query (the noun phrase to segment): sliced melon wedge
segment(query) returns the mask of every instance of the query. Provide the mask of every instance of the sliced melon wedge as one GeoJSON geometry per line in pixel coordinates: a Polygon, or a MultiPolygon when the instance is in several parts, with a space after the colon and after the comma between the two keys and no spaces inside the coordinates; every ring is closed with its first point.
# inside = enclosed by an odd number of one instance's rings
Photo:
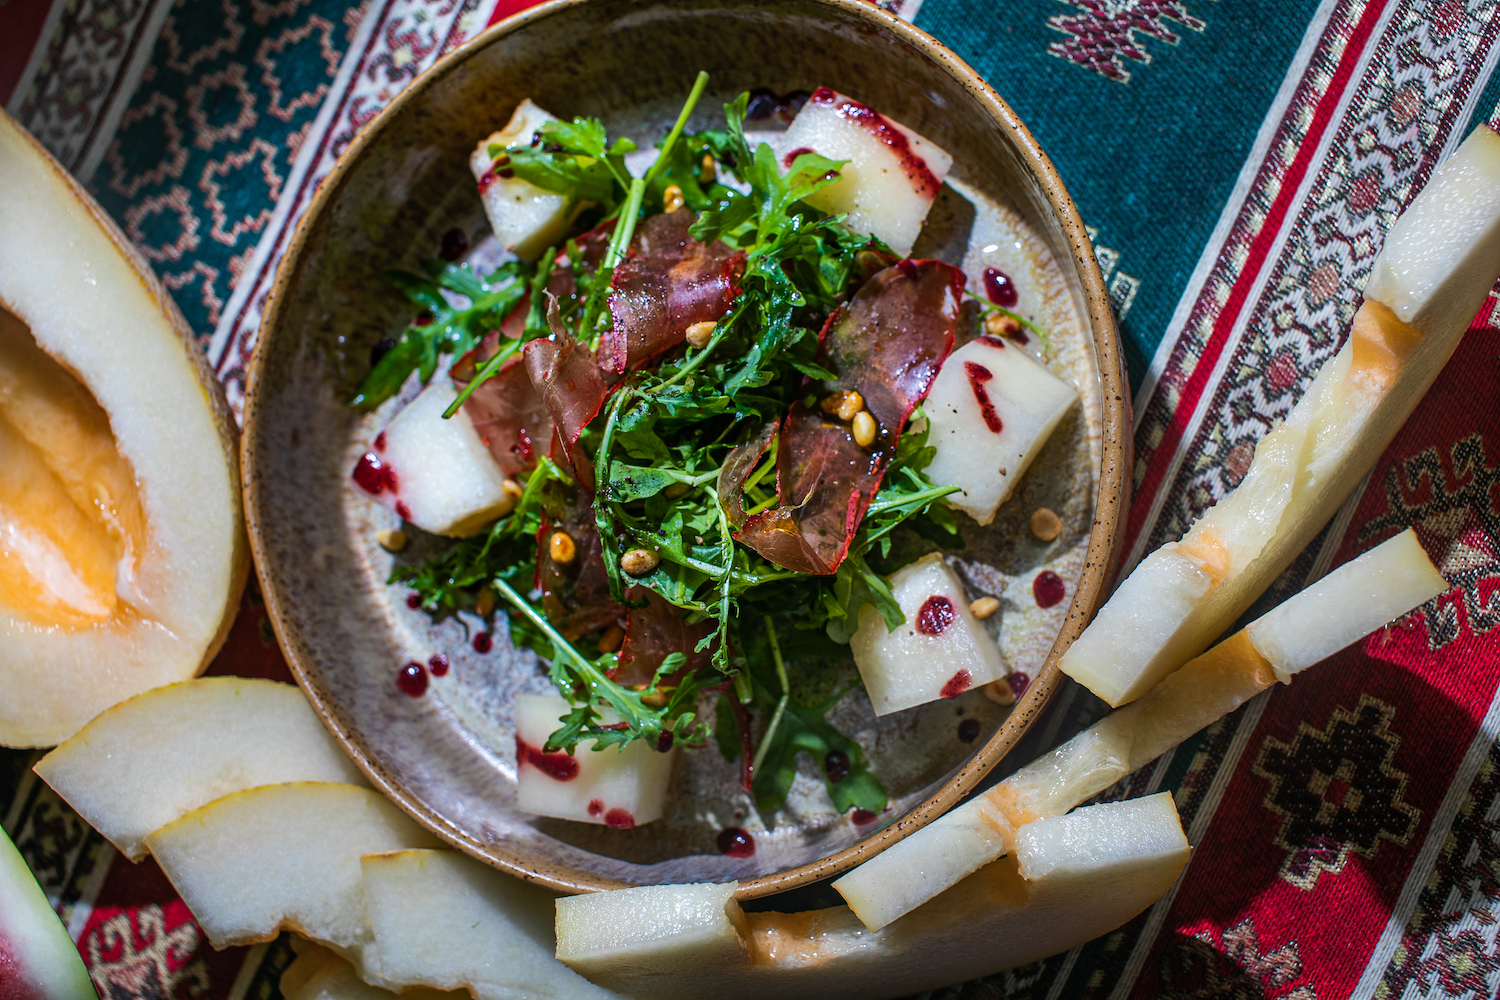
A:
{"type": "Polygon", "coordinates": [[[211,676],[145,692],[108,710],[35,764],[35,771],[91,825],[134,861],[146,856],[146,836],[189,812],[232,793],[257,786],[298,781],[320,781],[364,785],[364,779],[323,726],[297,686],[261,679],[211,676]]]}
{"type": "Polygon", "coordinates": [[[1117,711],[993,787],[832,883],[862,920],[874,930],[891,923],[1012,849],[1019,828],[1038,819],[1064,814],[1264,690],[1449,589],[1409,529],[1346,564],[1162,681],[1145,697],[1117,711]]]}
{"type": "Polygon", "coordinates": [[[0,828],[0,997],[17,1000],[97,1000],[97,994],[79,952],[22,857],[4,831],[0,828]]]}
{"type": "Polygon", "coordinates": [[[558,956],[603,985],[628,995],[664,1000],[713,996],[718,1000],[794,997],[865,1000],[907,996],[1024,964],[1066,950],[1113,930],[1144,910],[1173,884],[1188,859],[1189,848],[1169,792],[1141,799],[1095,806],[1023,829],[1026,875],[1014,859],[1002,858],[903,919],[875,932],[868,929],[845,907],[795,913],[741,913],[732,901],[720,906],[704,886],[669,886],[611,891],[558,901],[558,956]],[[650,933],[628,932],[629,944],[612,942],[606,928],[650,928],[650,933]],[[744,938],[738,950],[725,944],[736,935],[744,938]]]}
{"type": "Polygon", "coordinates": [[[1429,182],[1388,234],[1346,344],[1323,368],[1281,426],[1261,440],[1242,483],[1203,515],[1180,542],[1166,544],[1139,563],[1061,660],[1061,669],[1114,707],[1133,701],[1220,636],[1313,539],[1383,452],[1451,356],[1471,319],[1500,275],[1500,136],[1481,125],[1429,182]]]}
{"type": "Polygon", "coordinates": [[[107,707],[144,690],[192,677],[203,668],[226,636],[248,569],[236,460],[237,433],[219,387],[184,321],[157,281],[101,209],[13,119],[0,112],[0,380],[0,691],[0,746],[51,746],[67,738],[107,707]]]}
{"type": "Polygon", "coordinates": [[[365,953],[364,978],[379,978],[395,987],[422,986],[444,990],[469,989],[476,998],[546,998],[550,1000],[600,1000],[613,996],[560,963],[553,955],[552,894],[491,869],[458,852],[443,850],[408,850],[363,858],[364,896],[375,948],[365,953]]]}
{"type": "MultiPolygon", "coordinates": [[[[365,982],[350,963],[333,951],[310,941],[295,938],[292,946],[298,957],[282,974],[279,984],[284,1000],[390,1000],[398,994],[365,982]]],[[[468,992],[449,992],[418,988],[399,993],[406,1000],[469,1000],[468,992]]]]}
{"type": "Polygon", "coordinates": [[[215,948],[270,940],[283,930],[295,930],[356,960],[372,939],[364,919],[365,903],[360,857],[365,854],[436,845],[436,840],[378,794],[366,788],[325,782],[300,782],[256,787],[221,798],[171,823],[147,837],[148,846],[215,948]]]}

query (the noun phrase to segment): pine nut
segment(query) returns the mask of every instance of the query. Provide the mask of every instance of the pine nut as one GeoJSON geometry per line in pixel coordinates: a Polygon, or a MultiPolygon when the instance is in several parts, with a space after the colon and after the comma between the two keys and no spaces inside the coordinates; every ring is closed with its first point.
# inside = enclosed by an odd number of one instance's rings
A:
{"type": "Polygon", "coordinates": [[[868,410],[861,410],[853,417],[851,428],[856,443],[861,447],[868,447],[874,443],[877,430],[875,420],[868,410]]]}
{"type": "Polygon", "coordinates": [[[998,312],[991,312],[985,319],[983,324],[985,333],[992,336],[1013,336],[1021,330],[1021,324],[1014,317],[998,312]]]}
{"type": "Polygon", "coordinates": [[[511,497],[515,501],[519,501],[524,492],[523,488],[515,479],[508,478],[503,481],[501,486],[502,492],[511,497]]]}
{"type": "Polygon", "coordinates": [[[682,189],[674,184],[666,187],[663,194],[664,212],[669,213],[674,212],[683,207],[685,203],[685,199],[682,189]]]}
{"type": "Polygon", "coordinates": [[[864,409],[865,401],[859,392],[851,390],[845,390],[836,392],[825,398],[820,405],[823,412],[836,415],[839,420],[846,422],[852,421],[859,412],[864,409]]]}
{"type": "Polygon", "coordinates": [[[603,653],[613,652],[620,648],[626,633],[619,625],[611,625],[603,634],[600,639],[598,645],[599,650],[603,653]]]}
{"type": "Polygon", "coordinates": [[[975,600],[970,604],[969,611],[976,619],[986,619],[1000,609],[1000,602],[996,597],[986,596],[975,600]]]}
{"type": "Polygon", "coordinates": [[[984,694],[992,701],[1001,705],[1013,705],[1016,701],[1016,696],[1008,681],[1004,677],[991,682],[984,687],[984,694]]]}
{"type": "Polygon", "coordinates": [[[493,590],[486,586],[479,593],[476,600],[476,614],[482,619],[488,619],[495,609],[496,603],[496,598],[493,590]]]}
{"type": "Polygon", "coordinates": [[[577,557],[576,545],[573,539],[564,531],[558,530],[551,534],[548,547],[551,560],[555,563],[561,565],[568,565],[577,557]]]}
{"type": "Polygon", "coordinates": [[[403,531],[396,529],[394,530],[381,530],[376,533],[376,539],[379,545],[387,551],[393,553],[400,552],[406,547],[408,539],[403,531]]]}
{"type": "Polygon", "coordinates": [[[659,690],[655,692],[642,695],[642,703],[648,707],[660,709],[667,704],[671,696],[670,689],[665,690],[659,690]]]}
{"type": "Polygon", "coordinates": [[[512,479],[507,478],[501,484],[501,497],[495,508],[495,513],[499,516],[506,516],[514,509],[523,492],[519,484],[512,479]]]}
{"type": "Polygon", "coordinates": [[[1038,509],[1031,515],[1030,526],[1033,534],[1042,541],[1052,541],[1060,535],[1062,528],[1062,524],[1057,514],[1049,508],[1043,507],[1038,509]]]}
{"type": "Polygon", "coordinates": [[[620,567],[626,573],[632,576],[638,577],[646,575],[655,570],[660,563],[660,556],[655,552],[642,548],[628,550],[620,558],[620,567]]]}
{"type": "Polygon", "coordinates": [[[695,349],[701,349],[705,347],[713,336],[717,324],[713,321],[701,321],[688,326],[686,333],[686,342],[695,349]]]}
{"type": "Polygon", "coordinates": [[[717,173],[716,162],[711,154],[706,153],[703,155],[699,179],[702,184],[711,184],[715,182],[717,177],[717,173]]]}

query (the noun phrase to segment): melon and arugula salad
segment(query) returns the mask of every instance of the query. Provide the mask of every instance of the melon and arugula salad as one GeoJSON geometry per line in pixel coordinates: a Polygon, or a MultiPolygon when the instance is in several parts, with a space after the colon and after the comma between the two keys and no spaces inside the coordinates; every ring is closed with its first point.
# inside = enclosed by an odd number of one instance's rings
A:
{"type": "Polygon", "coordinates": [[[589,119],[560,120],[527,99],[469,161],[490,223],[506,255],[494,269],[441,260],[391,278],[422,311],[398,337],[383,341],[352,403],[371,411],[418,380],[425,386],[377,434],[353,473],[358,486],[419,530],[460,539],[438,557],[396,566],[391,579],[430,615],[506,610],[513,642],[543,657],[557,694],[517,698],[518,805],[538,814],[629,828],[665,814],[676,752],[717,744],[763,811],[782,805],[804,752],[818,762],[835,809],[881,812],[888,799],[861,746],[828,722],[827,712],[862,679],[880,716],[1003,680],[1007,669],[988,626],[970,611],[971,595],[942,557],[964,546],[956,511],[987,525],[1077,394],[1016,343],[1047,334],[1022,317],[967,290],[970,278],[952,264],[909,256],[953,160],[933,143],[858,101],[823,87],[783,112],[784,132],[746,134],[749,93],[724,106],[724,127],[690,133],[685,127],[707,81],[701,73],[675,125],[651,153],[589,119]],[[849,683],[828,687],[828,664],[843,668],[849,683]],[[808,697],[808,664],[817,664],[819,697],[808,697]]]}

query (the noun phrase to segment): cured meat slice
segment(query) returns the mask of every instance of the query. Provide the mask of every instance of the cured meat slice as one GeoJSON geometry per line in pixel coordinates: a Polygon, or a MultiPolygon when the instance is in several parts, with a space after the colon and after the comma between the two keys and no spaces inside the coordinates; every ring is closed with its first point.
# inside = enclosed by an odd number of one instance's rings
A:
{"type": "Polygon", "coordinates": [[[626,687],[649,685],[662,662],[670,653],[681,652],[687,657],[685,665],[664,682],[665,687],[675,685],[681,678],[709,666],[713,650],[694,651],[698,642],[715,630],[714,622],[706,619],[696,624],[687,624],[688,613],[674,606],[648,588],[634,586],[626,595],[633,601],[646,600],[645,607],[633,607],[628,610],[626,632],[612,679],[626,687]]]}
{"type": "MultiPolygon", "coordinates": [[[[532,384],[552,418],[555,440],[560,444],[563,458],[582,488],[591,496],[594,488],[593,469],[588,461],[575,461],[575,447],[581,433],[598,412],[608,394],[609,389],[592,353],[568,333],[559,322],[553,322],[553,335],[531,341],[524,348],[524,362],[532,384]]],[[[548,319],[556,319],[557,309],[554,300],[548,319]]]]}
{"type": "MultiPolygon", "coordinates": [[[[477,388],[464,404],[465,411],[495,460],[509,476],[533,468],[552,437],[552,415],[533,385],[521,356],[517,355],[477,388]]],[[[491,334],[479,347],[460,358],[452,367],[450,374],[457,388],[461,390],[472,380],[478,368],[496,352],[499,335],[491,334]]]]}
{"type": "Polygon", "coordinates": [[[608,373],[619,374],[646,362],[682,342],[689,327],[699,322],[720,320],[727,315],[740,292],[747,257],[719,240],[707,245],[691,238],[688,230],[695,220],[692,211],[681,209],[644,220],[633,237],[629,253],[614,271],[608,300],[614,323],[600,344],[600,364],[608,373]]]}
{"type": "Polygon", "coordinates": [[[725,512],[731,525],[738,529],[746,520],[741,497],[743,485],[757,466],[779,429],[778,421],[768,421],[753,437],[733,449],[723,463],[717,482],[719,501],[725,512]]]}
{"type": "Polygon", "coordinates": [[[905,260],[873,276],[824,326],[818,362],[839,376],[824,384],[831,391],[858,391],[876,424],[876,438],[869,447],[860,447],[847,424],[799,400],[790,410],[782,428],[777,461],[777,479],[781,506],[751,517],[736,538],[779,566],[813,575],[836,572],[895,452],[900,433],[913,408],[925,397],[952,346],[965,275],[958,268],[933,260],[905,260]]]}

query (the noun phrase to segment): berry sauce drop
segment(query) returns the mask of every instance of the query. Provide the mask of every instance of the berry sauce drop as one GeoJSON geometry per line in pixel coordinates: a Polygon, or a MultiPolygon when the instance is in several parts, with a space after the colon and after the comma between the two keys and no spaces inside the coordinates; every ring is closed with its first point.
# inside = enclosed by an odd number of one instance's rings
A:
{"type": "Polygon", "coordinates": [[[421,607],[422,601],[420,594],[416,592],[412,592],[407,595],[406,602],[407,607],[414,610],[421,607]]]}
{"type": "Polygon", "coordinates": [[[917,615],[917,631],[924,635],[935,636],[942,634],[956,619],[956,613],[952,602],[946,597],[939,595],[933,595],[924,602],[917,615]]]}
{"type": "Polygon", "coordinates": [[[824,767],[829,781],[836,784],[847,778],[851,770],[851,762],[849,756],[842,751],[832,750],[825,756],[824,767]]]}
{"type": "Polygon", "coordinates": [[[1007,309],[1013,308],[1018,303],[1018,292],[1014,283],[1008,275],[995,268],[986,268],[983,275],[983,282],[987,298],[995,304],[1007,309]]]}
{"type": "Polygon", "coordinates": [[[475,634],[472,640],[472,645],[475,651],[481,654],[487,654],[492,648],[493,642],[491,634],[484,631],[475,634]]]}
{"type": "Polygon", "coordinates": [[[446,655],[439,653],[429,658],[427,666],[431,674],[435,677],[440,677],[444,676],[449,672],[450,666],[450,661],[446,655]]]}
{"type": "Polygon", "coordinates": [[[731,827],[723,830],[717,835],[716,846],[722,855],[737,858],[745,858],[755,855],[755,843],[751,834],[741,828],[731,827]]]}
{"type": "Polygon", "coordinates": [[[1007,677],[1007,680],[1014,694],[1018,699],[1022,696],[1028,688],[1031,681],[1029,675],[1023,672],[1018,671],[1010,673],[1007,677]]]}
{"type": "Polygon", "coordinates": [[[953,699],[967,691],[971,685],[972,676],[969,670],[961,669],[954,674],[944,685],[940,692],[940,696],[945,699],[953,699]]]}
{"type": "Polygon", "coordinates": [[[1066,592],[1065,584],[1057,574],[1048,570],[1037,575],[1033,583],[1033,592],[1038,607],[1047,608],[1053,607],[1063,600],[1066,592]]]}
{"type": "Polygon", "coordinates": [[[469,248],[469,238],[462,228],[455,227],[445,231],[441,238],[440,256],[447,261],[455,262],[462,258],[469,248]]]}
{"type": "Polygon", "coordinates": [[[871,824],[878,818],[877,814],[868,810],[856,808],[851,814],[851,819],[854,824],[859,826],[863,826],[871,824]]]}
{"type": "Polygon", "coordinates": [[[396,685],[401,692],[413,698],[420,697],[425,693],[428,685],[428,677],[426,671],[421,663],[413,661],[403,666],[397,674],[396,685]]]}
{"type": "Polygon", "coordinates": [[[604,815],[604,822],[606,826],[616,829],[630,829],[634,827],[635,821],[632,813],[622,808],[610,808],[604,815]]]}
{"type": "Polygon", "coordinates": [[[979,735],[981,730],[981,724],[979,720],[974,718],[966,718],[959,723],[958,730],[958,737],[962,742],[969,743],[973,742],[979,735]]]}

